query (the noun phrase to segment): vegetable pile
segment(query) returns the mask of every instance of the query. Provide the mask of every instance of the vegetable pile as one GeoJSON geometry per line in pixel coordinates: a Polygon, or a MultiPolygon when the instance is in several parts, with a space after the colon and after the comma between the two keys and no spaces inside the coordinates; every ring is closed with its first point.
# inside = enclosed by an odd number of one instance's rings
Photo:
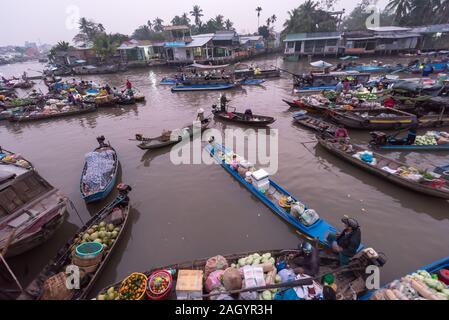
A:
{"type": "Polygon", "coordinates": [[[113,286],[106,291],[106,293],[98,295],[97,300],[120,300],[120,297],[118,292],[113,286]]]}
{"type": "Polygon", "coordinates": [[[405,277],[400,280],[396,280],[385,288],[378,291],[373,295],[372,300],[449,300],[449,288],[434,275],[429,274],[426,270],[420,270],[413,274],[405,277]]]}
{"type": "Polygon", "coordinates": [[[163,272],[159,272],[148,282],[149,290],[150,292],[157,296],[163,295],[169,289],[171,284],[171,280],[169,275],[163,272]]]}

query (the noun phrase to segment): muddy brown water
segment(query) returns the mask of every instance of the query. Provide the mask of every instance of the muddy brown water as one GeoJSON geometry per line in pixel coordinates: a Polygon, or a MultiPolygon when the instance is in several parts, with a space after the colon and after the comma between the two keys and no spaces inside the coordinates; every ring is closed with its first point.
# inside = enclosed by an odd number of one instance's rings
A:
{"type": "MultiPolygon", "coordinates": [[[[79,182],[85,154],[96,146],[96,137],[104,134],[118,152],[121,165],[119,179],[134,187],[130,195],[133,210],[126,231],[92,293],[96,294],[99,289],[122,279],[131,272],[147,270],[158,266],[221,254],[258,250],[296,247],[300,240],[294,230],[286,224],[246,190],[218,165],[173,165],[170,160],[170,149],[146,152],[136,148],[136,143],[128,140],[136,133],[143,133],[148,136],[157,136],[164,130],[181,127],[195,117],[197,109],[201,107],[208,113],[212,104],[217,102],[219,92],[171,94],[169,87],[159,86],[158,81],[174,71],[166,67],[147,70],[132,70],[124,74],[84,77],[99,83],[109,82],[112,86],[122,86],[127,76],[146,97],[146,104],[103,109],[95,113],[48,121],[18,124],[0,122],[0,145],[6,149],[20,153],[32,162],[40,173],[73,201],[80,217],[73,211],[66,222],[50,241],[27,253],[7,260],[24,286],[53,258],[57,251],[75,232],[79,226],[114,196],[100,204],[86,206],[80,197],[79,182]]],[[[270,80],[262,87],[247,87],[243,90],[228,91],[227,96],[240,111],[250,107],[254,113],[273,116],[278,120],[270,127],[279,130],[279,168],[273,179],[319,213],[323,218],[340,228],[340,218],[346,214],[358,219],[362,227],[363,243],[388,255],[388,264],[382,269],[381,282],[385,283],[449,254],[449,202],[433,198],[404,189],[363,171],[337,158],[313,143],[314,134],[292,123],[292,111],[281,100],[293,98],[291,76],[284,74],[281,79],[270,80]]],[[[423,167],[449,164],[448,153],[402,153],[392,152],[387,154],[406,163],[423,167]]],[[[284,62],[280,56],[270,56],[256,59],[257,64],[273,65],[296,72],[307,70],[307,62],[284,62]]],[[[43,68],[41,64],[31,62],[0,67],[0,73],[6,75],[20,75],[25,69],[30,75],[43,68]]],[[[352,131],[352,135],[358,143],[369,142],[369,132],[352,131]]],[[[239,127],[218,122],[212,125],[218,129],[239,127]]],[[[386,62],[407,61],[411,59],[382,58],[386,62]]],[[[41,82],[37,87],[45,90],[41,82]]]]}

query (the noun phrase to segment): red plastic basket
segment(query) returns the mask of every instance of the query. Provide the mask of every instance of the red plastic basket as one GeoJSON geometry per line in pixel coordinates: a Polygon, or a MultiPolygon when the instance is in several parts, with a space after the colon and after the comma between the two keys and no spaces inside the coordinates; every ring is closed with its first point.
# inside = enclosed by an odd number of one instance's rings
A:
{"type": "Polygon", "coordinates": [[[146,289],[146,293],[149,299],[154,300],[161,300],[165,298],[171,292],[173,285],[173,279],[171,273],[165,270],[159,270],[161,271],[157,271],[150,275],[148,279],[146,289]],[[163,293],[158,294],[152,291],[151,286],[152,283],[157,276],[162,276],[168,277],[169,281],[169,285],[163,293]]]}

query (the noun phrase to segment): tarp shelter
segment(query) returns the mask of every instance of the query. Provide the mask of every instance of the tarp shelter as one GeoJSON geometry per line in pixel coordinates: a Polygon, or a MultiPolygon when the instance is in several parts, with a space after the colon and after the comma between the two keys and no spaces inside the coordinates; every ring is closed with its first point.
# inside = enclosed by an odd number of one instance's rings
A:
{"type": "Polygon", "coordinates": [[[223,69],[229,67],[229,64],[223,65],[206,65],[195,63],[192,64],[185,67],[188,68],[193,68],[207,70],[219,69],[223,69]]]}
{"type": "Polygon", "coordinates": [[[332,67],[333,65],[324,61],[320,60],[315,62],[310,63],[311,66],[317,68],[325,68],[332,67]]]}

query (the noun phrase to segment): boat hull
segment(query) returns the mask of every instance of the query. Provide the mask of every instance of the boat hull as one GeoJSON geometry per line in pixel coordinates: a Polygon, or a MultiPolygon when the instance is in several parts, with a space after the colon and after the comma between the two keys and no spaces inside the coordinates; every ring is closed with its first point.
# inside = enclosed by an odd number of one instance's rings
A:
{"type": "Polygon", "coordinates": [[[390,150],[411,151],[449,151],[449,145],[387,145],[385,146],[381,146],[377,147],[378,149],[383,150],[390,150]]]}
{"type": "Polygon", "coordinates": [[[38,116],[33,117],[31,116],[28,117],[24,116],[14,115],[8,118],[9,121],[14,122],[26,122],[43,120],[60,118],[65,117],[73,116],[75,115],[88,113],[92,112],[97,111],[97,107],[88,107],[81,110],[79,110],[68,112],[61,113],[57,114],[38,116]]]}
{"type": "Polygon", "coordinates": [[[209,85],[179,85],[172,88],[172,92],[177,92],[196,91],[212,91],[227,90],[235,88],[237,86],[234,84],[211,84],[209,85]]]}
{"type": "MultiPolygon", "coordinates": [[[[428,187],[420,184],[411,182],[405,179],[385,171],[379,168],[375,167],[355,158],[348,154],[336,149],[328,144],[328,142],[324,139],[318,138],[319,144],[325,149],[335,155],[351,163],[356,166],[361,168],[368,172],[378,176],[382,177],[391,182],[405,188],[424,194],[434,197],[449,200],[449,191],[440,190],[435,188],[428,187]]],[[[379,155],[375,155],[375,157],[379,157],[379,155]]]]}

